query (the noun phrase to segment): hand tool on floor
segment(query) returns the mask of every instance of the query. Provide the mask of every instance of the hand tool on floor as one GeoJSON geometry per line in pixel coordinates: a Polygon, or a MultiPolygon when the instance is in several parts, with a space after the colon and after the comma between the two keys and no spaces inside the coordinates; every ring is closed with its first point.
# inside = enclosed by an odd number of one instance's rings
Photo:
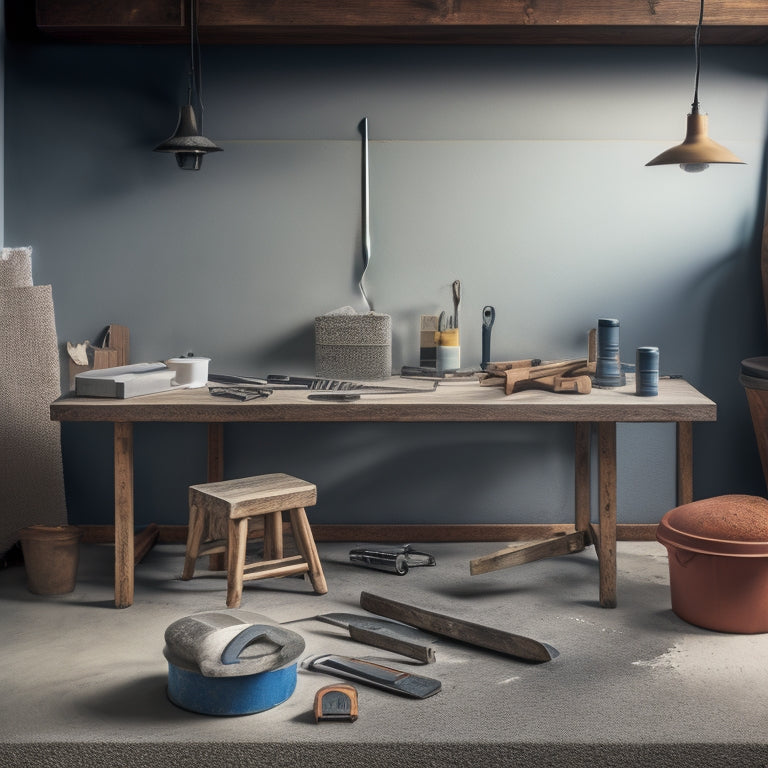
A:
{"type": "Polygon", "coordinates": [[[558,656],[559,652],[550,645],[519,635],[430,611],[369,593],[362,591],[360,599],[361,607],[372,612],[461,642],[495,651],[527,661],[538,663],[550,661],[558,656]]]}
{"type": "Polygon", "coordinates": [[[384,633],[373,631],[350,625],[348,630],[351,640],[405,656],[425,664],[434,663],[436,659],[435,652],[433,648],[390,636],[384,633]]]}
{"type": "Polygon", "coordinates": [[[354,686],[346,684],[331,684],[320,689],[316,692],[314,702],[314,713],[316,722],[329,721],[341,721],[354,722],[358,716],[358,701],[357,690],[354,686]]]}
{"type": "Polygon", "coordinates": [[[403,575],[407,574],[410,567],[434,566],[436,562],[434,556],[427,553],[414,550],[411,545],[407,544],[399,547],[365,547],[352,549],[349,553],[350,561],[363,566],[375,569],[403,575]]]}
{"type": "Polygon", "coordinates": [[[435,659],[435,654],[431,644],[435,642],[433,638],[412,627],[383,619],[348,613],[332,613],[315,616],[318,620],[338,626],[346,628],[353,640],[403,655],[423,663],[432,663],[435,659]]]}
{"type": "Polygon", "coordinates": [[[331,674],[409,697],[422,699],[436,694],[441,688],[441,682],[435,679],[416,675],[397,669],[354,658],[330,654],[325,654],[305,660],[302,665],[305,669],[331,674]]]}

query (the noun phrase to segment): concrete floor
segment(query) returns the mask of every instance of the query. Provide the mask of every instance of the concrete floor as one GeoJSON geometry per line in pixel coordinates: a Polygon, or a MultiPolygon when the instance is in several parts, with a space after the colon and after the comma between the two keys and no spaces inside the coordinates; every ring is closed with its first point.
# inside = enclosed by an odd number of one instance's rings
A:
{"type": "Polygon", "coordinates": [[[665,549],[656,543],[619,543],[618,608],[606,611],[597,604],[597,565],[593,550],[475,577],[469,576],[468,559],[500,549],[495,543],[420,544],[437,558],[437,567],[413,569],[404,577],[360,568],[347,562],[350,543],[319,545],[330,593],[318,597],[301,577],[246,584],[242,608],[264,614],[300,633],[306,641],[306,656],[326,652],[357,656],[442,680],[442,691],[427,700],[410,700],[359,685],[360,716],[356,723],[315,723],[311,712],[315,691],[336,678],[299,669],[297,689],[288,701],[266,712],[240,717],[211,717],[180,710],[166,698],[167,665],[162,653],[166,626],[197,611],[224,609],[224,579],[205,570],[191,582],[180,582],[183,546],[157,545],[137,568],[135,605],[119,611],[113,605],[111,546],[83,545],[76,591],[64,596],[40,597],[27,592],[23,567],[0,571],[0,646],[4,655],[0,676],[0,766],[231,766],[366,765],[521,765],[768,766],[768,635],[728,635],[688,626],[671,611],[665,549]],[[427,666],[349,640],[344,630],[310,619],[317,614],[335,611],[365,613],[358,607],[361,589],[545,641],[561,653],[556,660],[536,666],[444,639],[435,644],[437,662],[427,666]]]}

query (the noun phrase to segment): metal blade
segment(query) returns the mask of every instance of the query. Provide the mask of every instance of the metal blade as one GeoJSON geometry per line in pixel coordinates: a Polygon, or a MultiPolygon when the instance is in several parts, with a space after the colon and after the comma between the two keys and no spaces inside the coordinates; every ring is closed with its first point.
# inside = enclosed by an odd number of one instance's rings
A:
{"type": "Polygon", "coordinates": [[[349,613],[330,613],[315,616],[317,620],[347,629],[351,626],[410,641],[417,641],[423,643],[433,643],[437,638],[410,626],[381,618],[349,613]]]}

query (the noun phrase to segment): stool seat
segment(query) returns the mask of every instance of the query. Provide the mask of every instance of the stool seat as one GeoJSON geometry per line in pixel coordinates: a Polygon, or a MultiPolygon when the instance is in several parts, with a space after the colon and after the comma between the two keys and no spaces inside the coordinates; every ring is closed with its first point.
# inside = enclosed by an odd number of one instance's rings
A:
{"type": "Polygon", "coordinates": [[[190,516],[184,567],[182,580],[193,578],[197,558],[206,555],[227,552],[227,608],[240,607],[244,580],[271,578],[306,573],[316,593],[325,595],[327,587],[305,508],[316,504],[317,490],[314,484],[286,474],[276,473],[190,486],[189,491],[190,516]],[[264,552],[262,561],[246,564],[246,546],[250,522],[256,519],[263,521],[264,552]],[[299,555],[283,556],[283,512],[288,516],[299,555]]]}

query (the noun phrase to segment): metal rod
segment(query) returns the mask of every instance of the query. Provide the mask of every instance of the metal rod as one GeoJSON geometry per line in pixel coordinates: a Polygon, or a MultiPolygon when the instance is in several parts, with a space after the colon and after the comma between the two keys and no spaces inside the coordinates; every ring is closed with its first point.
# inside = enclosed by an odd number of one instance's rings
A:
{"type": "Polygon", "coordinates": [[[368,267],[371,257],[370,212],[369,152],[368,147],[368,121],[367,117],[360,122],[360,128],[363,140],[362,149],[362,244],[363,268],[359,284],[360,291],[369,311],[373,311],[373,305],[366,292],[364,284],[365,273],[368,267]]]}

